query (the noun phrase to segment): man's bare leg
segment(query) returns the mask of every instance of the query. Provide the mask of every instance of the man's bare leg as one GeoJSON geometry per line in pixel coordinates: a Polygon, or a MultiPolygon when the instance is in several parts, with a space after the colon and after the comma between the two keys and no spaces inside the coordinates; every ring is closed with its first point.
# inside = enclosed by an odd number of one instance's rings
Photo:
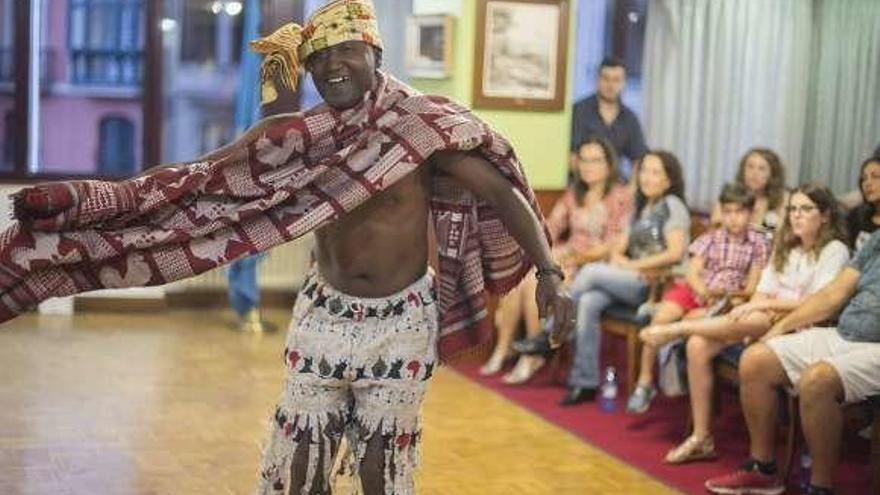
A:
{"type": "Polygon", "coordinates": [[[800,411],[803,431],[812,459],[811,484],[832,488],[833,482],[834,468],[838,462],[839,456],[843,420],[842,403],[844,399],[844,391],[841,379],[834,367],[826,362],[819,362],[804,370],[799,383],[800,411]]]}
{"type": "Polygon", "coordinates": [[[752,458],[762,462],[774,461],[775,427],[778,411],[777,387],[790,384],[780,361],[770,347],[763,343],[757,343],[746,349],[740,361],[739,376],[741,381],[740,390],[740,397],[750,437],[750,454],[752,458]]]}
{"type": "Polygon", "coordinates": [[[388,441],[383,435],[381,431],[376,431],[372,436],[367,443],[364,456],[359,465],[359,473],[364,495],[385,495],[385,468],[386,444],[388,441]]]}

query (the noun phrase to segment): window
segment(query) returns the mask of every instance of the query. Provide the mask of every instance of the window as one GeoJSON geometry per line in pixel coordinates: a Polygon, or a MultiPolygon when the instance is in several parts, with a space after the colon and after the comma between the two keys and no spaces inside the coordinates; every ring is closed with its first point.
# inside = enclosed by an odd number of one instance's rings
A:
{"type": "Polygon", "coordinates": [[[648,4],[647,0],[616,0],[613,7],[608,10],[608,27],[606,32],[610,39],[606,40],[606,45],[612,55],[621,60],[626,67],[628,77],[640,79],[647,17],[648,4]]]}
{"type": "Polygon", "coordinates": [[[242,41],[242,11],[243,5],[241,1],[199,0],[187,0],[184,5],[181,50],[181,61],[199,64],[206,64],[223,67],[238,63],[240,59],[240,49],[242,41]]]}
{"type": "Polygon", "coordinates": [[[13,0],[0,0],[0,83],[11,83],[13,80],[14,70],[13,47],[15,30],[14,25],[15,13],[13,0]]]}
{"type": "Polygon", "coordinates": [[[98,159],[99,171],[101,174],[123,176],[136,172],[134,127],[133,123],[125,117],[104,117],[100,122],[99,139],[100,146],[98,159]]]}
{"type": "Polygon", "coordinates": [[[4,118],[3,127],[2,158],[0,161],[0,170],[9,170],[13,169],[15,148],[14,145],[14,122],[13,124],[14,116],[13,111],[8,111],[4,118]]]}
{"type": "Polygon", "coordinates": [[[70,0],[68,42],[71,60],[71,79],[74,84],[89,84],[135,86],[141,83],[144,39],[142,16],[143,16],[143,0],[70,0]]]}

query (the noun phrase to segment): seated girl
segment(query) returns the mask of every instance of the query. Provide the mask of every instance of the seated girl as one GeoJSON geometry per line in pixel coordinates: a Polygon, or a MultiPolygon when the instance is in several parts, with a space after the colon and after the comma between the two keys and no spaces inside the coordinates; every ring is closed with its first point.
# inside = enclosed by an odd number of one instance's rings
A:
{"type": "Polygon", "coordinates": [[[736,307],[724,316],[698,320],[686,320],[675,323],[649,327],[640,336],[645,342],[655,346],[683,337],[687,338],[687,369],[694,428],[690,436],[681,444],[667,453],[665,462],[675,464],[696,460],[714,458],[716,454],[710,429],[712,389],[714,385],[712,361],[726,346],[762,336],[775,322],[833,279],[849,260],[849,251],[845,243],[846,236],[838,205],[833,195],[826,187],[805,183],[791,194],[783,224],[775,239],[771,261],[763,270],[756,292],[748,303],[736,307]]]}
{"type": "Polygon", "coordinates": [[[600,321],[602,312],[614,302],[636,307],[645,301],[649,292],[649,277],[658,271],[669,269],[682,269],[690,228],[690,216],[683,199],[684,186],[680,164],[673,154],[663,151],[651,151],[644,157],[638,169],[635,214],[627,230],[613,246],[608,261],[590,263],[581,268],[569,288],[570,294],[577,305],[577,315],[574,359],[568,382],[568,390],[560,404],[567,406],[594,399],[599,382],[600,321]]]}
{"type": "Polygon", "coordinates": [[[863,203],[851,210],[847,216],[847,225],[851,242],[850,246],[854,252],[858,251],[870,235],[880,227],[880,157],[876,157],[866,160],[862,165],[860,175],[859,187],[863,201],[863,203]]]}
{"type": "MultiPolygon", "coordinates": [[[[784,216],[784,209],[787,202],[787,197],[785,187],[785,170],[778,155],[772,150],[764,148],[752,148],[741,159],[735,181],[743,185],[752,192],[756,199],[755,205],[752,211],[751,224],[771,238],[784,216]]],[[[720,204],[716,203],[711,214],[711,225],[716,226],[721,224],[720,204]]]]}
{"type": "MultiPolygon", "coordinates": [[[[662,301],[656,307],[650,323],[654,326],[675,321],[706,316],[707,309],[727,305],[732,294],[745,301],[754,291],[762,270],[769,256],[769,244],[765,236],[749,224],[756,199],[748,188],[738,183],[729,183],[723,187],[719,200],[721,212],[721,226],[704,234],[692,243],[689,250],[688,270],[684,279],[675,281],[663,294],[662,301]]],[[[627,403],[627,412],[645,413],[657,391],[653,385],[653,371],[658,349],[647,343],[641,350],[641,365],[636,387],[627,403]]]]}

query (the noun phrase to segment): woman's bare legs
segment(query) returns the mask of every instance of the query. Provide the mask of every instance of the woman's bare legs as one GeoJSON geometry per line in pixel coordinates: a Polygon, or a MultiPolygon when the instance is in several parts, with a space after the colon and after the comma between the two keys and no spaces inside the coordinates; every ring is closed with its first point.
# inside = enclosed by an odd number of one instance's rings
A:
{"type": "MultiPolygon", "coordinates": [[[[480,369],[480,374],[485,376],[495,374],[499,372],[510,353],[510,347],[518,325],[523,312],[523,287],[525,282],[521,282],[518,286],[500,299],[495,315],[495,324],[497,332],[497,337],[495,347],[490,358],[480,369]]],[[[526,280],[533,277],[526,276],[526,280]]]]}
{"type": "Polygon", "coordinates": [[[680,463],[692,460],[715,457],[714,448],[711,431],[712,407],[712,399],[714,384],[712,361],[726,346],[741,341],[746,338],[756,338],[764,334],[770,327],[772,322],[770,313],[755,311],[737,321],[725,316],[683,323],[682,327],[689,336],[687,343],[687,367],[691,409],[693,421],[693,430],[690,436],[681,444],[668,452],[665,459],[667,463],[680,463]]]}
{"type": "MultiPolygon", "coordinates": [[[[543,331],[535,298],[537,286],[537,279],[533,276],[527,276],[520,285],[522,292],[520,301],[525,324],[526,338],[534,337],[543,331]]],[[[513,369],[502,377],[503,382],[509,384],[521,384],[526,382],[544,365],[545,357],[538,355],[522,355],[518,360],[513,369]]]]}

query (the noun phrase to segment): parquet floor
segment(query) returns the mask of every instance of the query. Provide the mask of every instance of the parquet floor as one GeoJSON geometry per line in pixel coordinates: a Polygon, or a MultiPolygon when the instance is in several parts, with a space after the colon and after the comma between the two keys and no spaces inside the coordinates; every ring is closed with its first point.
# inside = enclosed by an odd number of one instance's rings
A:
{"type": "MultiPolygon", "coordinates": [[[[282,334],[252,335],[230,331],[231,313],[177,311],[165,314],[84,314],[73,318],[27,315],[0,327],[0,495],[48,494],[57,495],[240,494],[252,492],[261,439],[280,387],[282,334]]],[[[425,438],[419,484],[421,494],[455,495],[518,494],[663,494],[676,492],[447,369],[441,369],[433,382],[425,408],[425,438]]],[[[268,317],[284,327],[287,313],[279,310],[268,317]]]]}

